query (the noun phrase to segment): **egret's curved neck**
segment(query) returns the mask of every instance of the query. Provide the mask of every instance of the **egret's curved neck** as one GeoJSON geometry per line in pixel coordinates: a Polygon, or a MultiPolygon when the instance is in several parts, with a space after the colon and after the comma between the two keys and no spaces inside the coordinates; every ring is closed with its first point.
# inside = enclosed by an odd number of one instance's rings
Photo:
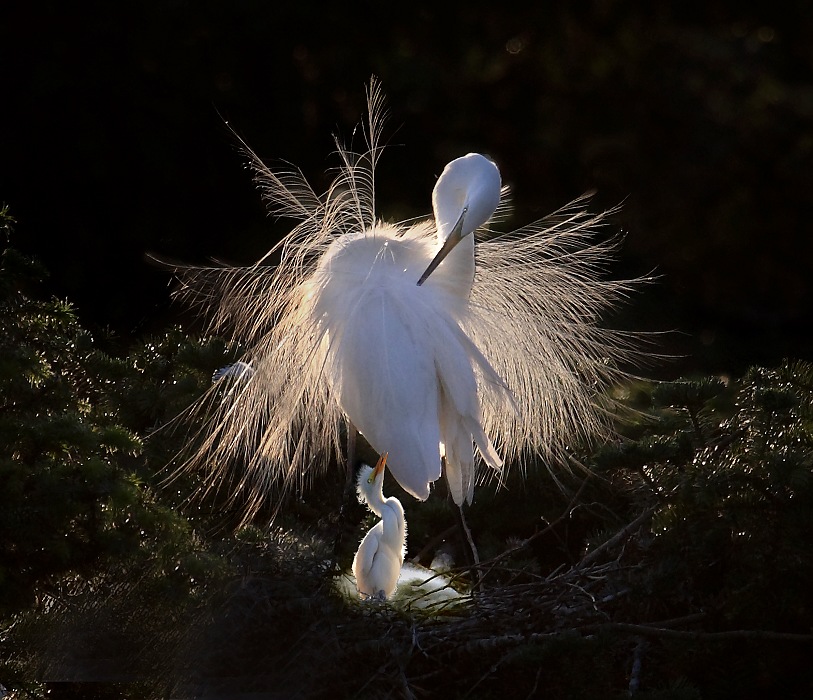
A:
{"type": "Polygon", "coordinates": [[[383,517],[382,514],[386,506],[386,501],[380,491],[376,490],[365,495],[365,499],[370,510],[379,517],[383,517]]]}

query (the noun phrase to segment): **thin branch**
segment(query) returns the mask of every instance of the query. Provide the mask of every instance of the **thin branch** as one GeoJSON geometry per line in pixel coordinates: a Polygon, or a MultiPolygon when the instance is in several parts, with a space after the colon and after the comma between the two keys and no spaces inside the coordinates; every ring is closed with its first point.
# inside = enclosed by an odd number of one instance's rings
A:
{"type": "Polygon", "coordinates": [[[580,497],[591,475],[589,471],[563,512],[554,520],[546,525],[543,529],[538,531],[526,539],[489,560],[480,564],[480,568],[488,566],[488,570],[482,574],[483,577],[492,571],[497,563],[523,549],[529,546],[533,541],[550,532],[560,523],[570,516],[580,497]]]}
{"type": "Polygon", "coordinates": [[[699,641],[752,640],[781,641],[813,643],[813,634],[782,632],[766,630],[730,630],[714,632],[709,632],[671,629],[663,627],[654,627],[649,625],[617,622],[609,622],[577,627],[576,630],[584,632],[613,631],[627,632],[638,635],[662,638],[687,639],[699,641]]]}
{"type": "Polygon", "coordinates": [[[633,654],[633,662],[630,674],[630,678],[628,688],[628,693],[631,698],[637,693],[640,688],[641,677],[641,673],[643,665],[643,657],[647,647],[647,642],[643,637],[639,636],[633,654]]]}

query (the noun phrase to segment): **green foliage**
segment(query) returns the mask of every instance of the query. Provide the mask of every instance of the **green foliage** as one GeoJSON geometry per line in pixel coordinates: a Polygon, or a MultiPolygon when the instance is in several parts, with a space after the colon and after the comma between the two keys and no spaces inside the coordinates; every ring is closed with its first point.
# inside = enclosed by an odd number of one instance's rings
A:
{"type": "MultiPolygon", "coordinates": [[[[714,378],[660,384],[653,387],[651,408],[635,426],[627,426],[629,438],[603,448],[594,457],[595,468],[625,490],[629,514],[652,508],[654,517],[628,540],[622,561],[628,569],[622,578],[632,587],[625,614],[638,620],[676,618],[702,614],[706,631],[769,630],[810,634],[813,624],[809,582],[813,579],[813,554],[809,538],[813,522],[813,364],[786,361],[776,369],[752,368],[743,378],[727,387],[714,378]]],[[[739,649],[742,675],[735,684],[731,676],[717,676],[709,664],[721,650],[717,645],[700,643],[693,648],[674,646],[656,662],[723,697],[758,697],[770,687],[786,687],[790,697],[813,682],[802,664],[805,649],[751,643],[739,649]]]]}
{"type": "Polygon", "coordinates": [[[807,544],[813,520],[813,424],[810,420],[813,392],[810,382],[811,364],[786,362],[776,370],[753,368],[738,384],[726,390],[733,398],[733,414],[721,415],[711,403],[723,392],[723,385],[713,380],[688,381],[657,385],[652,392],[654,412],[643,436],[606,448],[597,455],[595,463],[605,470],[612,465],[616,479],[622,474],[631,485],[630,496],[639,507],[654,501],[659,504],[646,542],[645,573],[637,583],[648,591],[673,591],[656,604],[664,617],[701,609],[718,618],[720,626],[808,631],[813,625],[813,613],[806,595],[813,571],[813,557],[807,544]],[[683,414],[685,424],[674,432],[670,416],[663,418],[663,406],[683,414]]]}
{"type": "Polygon", "coordinates": [[[405,610],[401,605],[340,605],[327,584],[328,535],[317,528],[308,547],[288,529],[266,534],[252,528],[240,533],[241,550],[252,576],[223,599],[205,645],[210,673],[201,679],[201,688],[250,692],[296,688],[306,697],[365,697],[441,695],[451,697],[636,697],[667,700],[714,698],[807,697],[813,684],[808,665],[813,623],[809,592],[813,561],[809,540],[813,495],[811,484],[813,365],[787,362],[775,369],[756,368],[729,386],[712,377],[636,387],[629,394],[639,410],[638,420],[618,427],[627,435],[581,458],[593,471],[562,476],[563,494],[543,469],[531,466],[524,485],[515,469],[500,488],[481,487],[467,518],[480,552],[479,575],[466,565],[465,543],[441,487],[425,505],[405,500],[410,528],[410,556],[449,550],[460,564],[458,583],[478,584],[474,598],[443,616],[405,610]],[[282,643],[259,642],[269,636],[282,643]]]}
{"type": "MultiPolygon", "coordinates": [[[[151,375],[150,381],[136,381],[146,372],[155,371],[157,348],[173,347],[175,355],[191,354],[192,342],[173,333],[122,361],[100,351],[94,338],[81,327],[70,304],[58,300],[38,301],[28,292],[44,274],[36,263],[8,247],[0,256],[0,468],[0,490],[5,498],[0,513],[0,616],[4,626],[30,638],[27,646],[19,637],[0,659],[3,682],[10,687],[26,676],[27,656],[41,645],[53,645],[58,629],[80,609],[104,628],[105,612],[117,607],[98,591],[125,590],[138,580],[139,599],[159,611],[175,605],[175,612],[190,604],[206,579],[218,575],[221,557],[207,552],[187,520],[166,503],[155,484],[156,445],[145,448],[145,425],[195,398],[204,380],[151,375]],[[140,398],[152,391],[156,397],[150,405],[140,398]],[[127,401],[131,391],[136,404],[127,401]]],[[[108,624],[121,627],[126,616],[109,615],[108,624]]],[[[201,356],[212,349],[203,344],[201,356]]]]}
{"type": "MultiPolygon", "coordinates": [[[[118,458],[136,455],[141,448],[141,440],[95,408],[96,378],[92,338],[79,327],[70,305],[58,301],[34,302],[23,294],[16,283],[21,275],[35,268],[12,250],[5,250],[0,261],[0,309],[4,330],[0,343],[0,442],[5,446],[0,461],[0,481],[6,502],[0,516],[0,600],[6,611],[30,604],[39,590],[70,570],[85,570],[97,560],[103,541],[110,537],[117,521],[123,520],[121,504],[128,506],[139,499],[125,470],[115,468],[118,458]]],[[[115,539],[134,536],[131,528],[115,528],[115,539]]]]}

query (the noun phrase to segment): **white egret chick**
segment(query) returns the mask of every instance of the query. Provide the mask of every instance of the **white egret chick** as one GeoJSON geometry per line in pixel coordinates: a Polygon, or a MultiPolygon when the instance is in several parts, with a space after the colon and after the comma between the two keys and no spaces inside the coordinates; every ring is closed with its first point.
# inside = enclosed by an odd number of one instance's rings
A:
{"type": "Polygon", "coordinates": [[[300,486],[342,452],[341,425],[354,425],[378,453],[389,452],[388,468],[404,490],[423,501],[444,468],[451,494],[458,505],[472,500],[478,460],[496,470],[507,460],[540,454],[553,467],[566,457],[569,443],[603,434],[607,424],[596,402],[604,387],[622,374],[618,363],[635,356],[634,338],[599,327],[600,314],[625,296],[637,281],[605,281],[600,276],[618,241],[593,242],[592,237],[604,223],[604,214],[590,214],[581,198],[547,218],[501,236],[486,236],[482,229],[500,204],[501,184],[498,167],[482,155],[470,154],[449,162],[433,188],[433,218],[409,223],[385,223],[376,216],[375,171],[381,153],[382,99],[375,81],[368,92],[367,149],[359,154],[337,144],[342,166],[327,193],[318,196],[298,170],[271,170],[245,147],[271,213],[300,221],[259,263],[245,267],[178,268],[182,295],[212,310],[211,331],[230,331],[247,352],[241,360],[255,369],[249,381],[237,382],[225,398],[214,389],[192,412],[201,429],[188,467],[208,466],[208,488],[232,482],[249,519],[270,495],[300,486]]]}
{"type": "Polygon", "coordinates": [[[389,598],[396,589],[406,550],[406,525],[403,508],[399,500],[394,497],[384,498],[383,493],[384,472],[387,460],[387,453],[383,453],[374,469],[366,465],[362,466],[358,478],[357,489],[359,500],[367,504],[370,510],[382,519],[365,534],[355,555],[352,567],[359,593],[364,598],[389,598]]]}

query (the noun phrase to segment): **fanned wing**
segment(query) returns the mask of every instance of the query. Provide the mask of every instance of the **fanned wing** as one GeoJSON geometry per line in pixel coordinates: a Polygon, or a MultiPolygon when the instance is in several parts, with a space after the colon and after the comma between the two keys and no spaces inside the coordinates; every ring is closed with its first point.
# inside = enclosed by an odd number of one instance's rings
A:
{"type": "Polygon", "coordinates": [[[359,157],[340,147],[339,153],[343,163],[332,186],[322,197],[316,194],[297,168],[271,169],[240,139],[256,182],[271,214],[300,220],[258,263],[246,267],[172,265],[181,283],[174,295],[188,305],[200,308],[209,318],[209,331],[229,334],[247,350],[241,360],[250,364],[256,372],[249,380],[231,383],[226,390],[219,382],[180,419],[197,426],[193,452],[182,459],[180,470],[203,470],[207,491],[226,483],[244,508],[246,522],[250,520],[270,494],[284,492],[317,475],[329,462],[324,453],[340,453],[339,434],[343,415],[324,374],[329,342],[313,313],[315,291],[311,278],[318,262],[332,242],[348,231],[362,231],[374,221],[374,172],[379,150],[378,140],[383,114],[380,90],[375,80],[370,86],[370,116],[367,150],[359,157]],[[263,264],[273,254],[280,256],[275,267],[263,264]]]}
{"type": "Polygon", "coordinates": [[[598,324],[601,315],[619,303],[643,280],[606,281],[603,277],[607,263],[613,259],[619,239],[594,240],[611,212],[592,214],[587,210],[588,196],[577,199],[545,219],[508,234],[478,243],[478,270],[473,285],[469,318],[462,327],[512,393],[516,405],[509,406],[500,392],[491,391],[492,381],[482,381],[486,433],[497,437],[506,459],[514,460],[530,448],[548,457],[559,457],[571,441],[594,437],[606,430],[605,420],[596,403],[602,389],[623,375],[621,364],[641,355],[638,337],[601,328],[598,324]]]}

